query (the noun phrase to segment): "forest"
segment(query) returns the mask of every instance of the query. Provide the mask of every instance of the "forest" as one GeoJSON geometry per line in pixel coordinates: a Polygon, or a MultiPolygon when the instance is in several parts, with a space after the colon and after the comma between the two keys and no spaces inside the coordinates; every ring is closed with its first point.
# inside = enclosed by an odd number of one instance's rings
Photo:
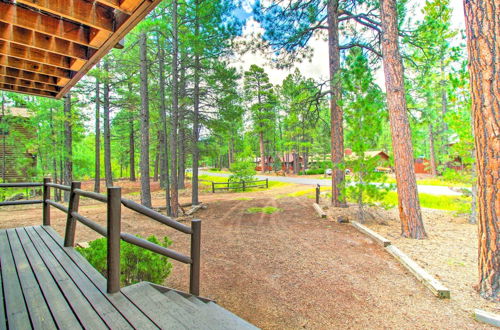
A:
{"type": "MultiPolygon", "coordinates": [[[[125,38],[123,45],[112,50],[61,100],[2,92],[2,133],[13,123],[3,120],[9,108],[28,108],[32,135],[25,137],[3,134],[3,143],[10,139],[26,147],[36,158],[36,166],[28,172],[29,181],[39,181],[48,176],[58,183],[67,184],[74,180],[93,181],[94,192],[101,192],[123,180],[140,181],[140,203],[152,208],[151,184],[158,181],[165,194],[166,213],[174,218],[179,215],[179,192],[188,189],[193,206],[200,203],[200,169],[232,171],[234,181],[249,180],[258,172],[281,176],[314,176],[331,172],[332,187],[329,196],[332,207],[346,207],[349,203],[367,204],[378,198],[386,186],[374,186],[375,181],[383,185],[392,176],[397,188],[397,200],[402,236],[417,239],[427,238],[419,200],[415,170],[418,162],[423,162],[423,171],[444,186],[457,184],[470,188],[471,203],[467,216],[470,223],[480,223],[479,291],[483,297],[498,301],[500,292],[499,278],[500,260],[495,248],[498,244],[499,187],[498,146],[499,91],[490,93],[491,101],[484,100],[478,71],[482,65],[469,60],[487,53],[469,37],[479,28],[477,17],[468,13],[477,5],[465,4],[465,26],[456,26],[454,11],[462,9],[453,0],[401,1],[348,0],[266,1],[165,0],[125,38]],[[321,42],[328,57],[323,76],[312,75],[303,67],[314,58],[313,40],[321,42]],[[368,156],[374,150],[388,155],[388,160],[382,164],[368,156]],[[264,60],[258,63],[241,63],[246,53],[264,60]],[[479,102],[496,103],[496,109],[484,110],[479,102]],[[276,72],[281,72],[285,78],[276,83],[276,72]],[[249,21],[260,28],[249,32],[249,21]],[[471,91],[471,79],[477,83],[471,91]]],[[[20,159],[15,168],[25,172],[26,164],[20,159]]],[[[498,76],[498,63],[493,63],[490,72],[498,76]]],[[[498,53],[498,39],[490,51],[498,53]]],[[[7,183],[4,153],[3,180],[7,183]]]]}

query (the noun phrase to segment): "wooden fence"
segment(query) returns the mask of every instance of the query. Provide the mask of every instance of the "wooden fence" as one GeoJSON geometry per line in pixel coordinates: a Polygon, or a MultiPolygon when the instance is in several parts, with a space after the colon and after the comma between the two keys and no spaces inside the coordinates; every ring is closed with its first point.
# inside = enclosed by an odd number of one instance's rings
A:
{"type": "Polygon", "coordinates": [[[253,188],[269,188],[269,183],[268,179],[264,179],[266,180],[245,181],[233,182],[227,181],[229,182],[212,182],[212,192],[214,193],[218,190],[240,190],[245,191],[246,189],[253,188]],[[218,186],[223,186],[221,187],[216,187],[218,186]]]}
{"type": "Polygon", "coordinates": [[[190,265],[190,286],[189,293],[199,296],[200,274],[200,254],[201,220],[191,220],[191,227],[185,225],[133,201],[121,197],[121,187],[107,187],[107,195],[81,190],[81,182],[72,182],[70,186],[51,183],[50,179],[45,178],[43,183],[10,183],[0,184],[0,188],[43,187],[43,200],[26,200],[6,202],[0,202],[0,206],[34,204],[43,204],[43,226],[51,226],[50,211],[51,206],[67,214],[64,247],[74,247],[76,223],[78,221],[107,238],[107,293],[114,293],[120,291],[120,240],[190,265]],[[147,217],[191,236],[191,249],[190,257],[130,234],[121,232],[121,205],[147,217]],[[92,199],[107,204],[107,226],[104,227],[78,213],[80,196],[92,199]],[[50,199],[50,192],[51,188],[70,192],[68,206],[65,206],[50,199]]]}

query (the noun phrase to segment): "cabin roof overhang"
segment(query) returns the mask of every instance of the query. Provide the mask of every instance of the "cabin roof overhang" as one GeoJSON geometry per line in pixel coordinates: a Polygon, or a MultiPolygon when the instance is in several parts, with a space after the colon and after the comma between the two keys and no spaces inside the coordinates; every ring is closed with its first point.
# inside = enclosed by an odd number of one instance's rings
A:
{"type": "Polygon", "coordinates": [[[162,0],[0,0],[0,89],[21,93],[60,99],[133,28],[152,10],[159,4],[162,0]]]}

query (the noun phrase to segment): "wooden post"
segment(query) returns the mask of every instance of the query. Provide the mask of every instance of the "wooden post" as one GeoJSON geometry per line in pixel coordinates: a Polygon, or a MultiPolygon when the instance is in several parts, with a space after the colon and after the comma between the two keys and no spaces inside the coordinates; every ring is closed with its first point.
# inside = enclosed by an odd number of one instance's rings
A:
{"type": "Polygon", "coordinates": [[[267,177],[266,179],[266,187],[268,190],[269,186],[269,182],[267,177]]]}
{"type": "Polygon", "coordinates": [[[107,190],[108,201],[107,199],[107,274],[107,293],[117,293],[120,289],[120,246],[121,224],[121,187],[109,187],[107,190]]]}
{"type": "Polygon", "coordinates": [[[50,226],[51,223],[50,218],[50,206],[47,202],[50,198],[50,189],[51,188],[46,185],[51,182],[51,178],[44,178],[43,181],[43,225],[46,226],[50,226]]]}
{"type": "Polygon", "coordinates": [[[199,290],[200,284],[200,276],[201,254],[200,250],[201,242],[201,220],[192,220],[191,223],[192,234],[191,235],[191,256],[192,262],[190,268],[190,293],[194,295],[199,296],[200,292],[199,290]]]}
{"type": "Polygon", "coordinates": [[[320,198],[320,186],[321,185],[317,184],[316,191],[316,204],[320,205],[319,204],[320,198]]]}
{"type": "Polygon", "coordinates": [[[213,181],[212,184],[212,192],[215,193],[215,185],[213,181]]]}
{"type": "Polygon", "coordinates": [[[245,191],[246,185],[245,186],[245,181],[242,181],[242,185],[243,191],[245,191]]]}
{"type": "Polygon", "coordinates": [[[73,190],[81,188],[81,182],[71,182],[71,188],[69,197],[68,212],[67,217],[65,237],[64,244],[65,247],[73,247],[74,245],[76,225],[76,221],[71,214],[74,212],[78,212],[79,202],[79,196],[73,190]]]}

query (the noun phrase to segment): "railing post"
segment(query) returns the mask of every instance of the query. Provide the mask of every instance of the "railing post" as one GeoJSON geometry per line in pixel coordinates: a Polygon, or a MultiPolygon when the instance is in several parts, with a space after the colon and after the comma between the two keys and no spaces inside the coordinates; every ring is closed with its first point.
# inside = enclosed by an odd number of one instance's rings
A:
{"type": "Polygon", "coordinates": [[[43,225],[46,226],[50,226],[51,223],[50,218],[50,206],[47,202],[50,198],[50,187],[46,185],[51,182],[51,178],[44,178],[43,181],[43,225]]]}
{"type": "Polygon", "coordinates": [[[79,202],[79,196],[73,190],[81,188],[81,182],[72,182],[70,191],[67,217],[65,237],[64,244],[65,247],[73,247],[74,245],[76,225],[76,219],[73,219],[72,212],[78,212],[79,202]]]}
{"type": "Polygon", "coordinates": [[[316,204],[320,205],[319,204],[320,198],[320,186],[321,185],[317,184],[316,191],[316,204]]]}
{"type": "Polygon", "coordinates": [[[243,191],[245,191],[246,187],[245,181],[243,179],[242,184],[243,191]]]}
{"type": "Polygon", "coordinates": [[[120,289],[120,246],[121,224],[121,187],[109,187],[107,190],[107,198],[108,196],[107,205],[107,293],[117,293],[120,289]]]}
{"type": "Polygon", "coordinates": [[[213,181],[212,184],[212,192],[215,193],[215,185],[213,181]]]}
{"type": "Polygon", "coordinates": [[[270,188],[269,187],[269,181],[268,180],[270,179],[266,178],[266,189],[270,188]]]}
{"type": "Polygon", "coordinates": [[[201,240],[201,220],[192,220],[191,223],[192,234],[191,235],[191,256],[192,262],[190,266],[190,293],[194,295],[199,296],[200,292],[199,290],[200,284],[200,274],[201,256],[200,252],[201,240]]]}

